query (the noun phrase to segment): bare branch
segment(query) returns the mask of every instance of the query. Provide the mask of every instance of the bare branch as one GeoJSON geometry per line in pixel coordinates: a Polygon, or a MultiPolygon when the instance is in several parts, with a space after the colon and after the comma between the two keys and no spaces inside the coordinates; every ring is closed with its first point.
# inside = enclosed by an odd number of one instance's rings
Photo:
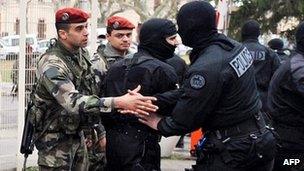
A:
{"type": "Polygon", "coordinates": [[[120,4],[126,7],[127,8],[132,9],[139,15],[141,20],[146,20],[144,19],[148,18],[147,14],[145,13],[144,12],[141,8],[140,10],[140,7],[136,6],[132,6],[131,4],[127,3],[123,2],[125,3],[120,4]]]}
{"type": "Polygon", "coordinates": [[[155,17],[159,16],[162,11],[163,11],[165,7],[170,6],[170,5],[172,2],[173,1],[169,1],[169,4],[163,3],[158,6],[154,11],[153,17],[155,17]]]}
{"type": "Polygon", "coordinates": [[[165,14],[163,18],[173,18],[176,16],[173,16],[177,13],[178,9],[178,5],[180,1],[175,1],[173,0],[172,4],[172,8],[170,8],[170,10],[165,14]]]}
{"type": "Polygon", "coordinates": [[[112,16],[118,13],[120,13],[125,11],[126,10],[121,8],[120,10],[114,11],[107,16],[108,17],[112,16]]]}

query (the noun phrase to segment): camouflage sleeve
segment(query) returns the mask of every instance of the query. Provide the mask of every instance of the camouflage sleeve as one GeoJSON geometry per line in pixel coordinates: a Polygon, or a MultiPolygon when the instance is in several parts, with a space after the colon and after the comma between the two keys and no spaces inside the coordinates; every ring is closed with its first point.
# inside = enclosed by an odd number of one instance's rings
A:
{"type": "Polygon", "coordinates": [[[73,76],[66,65],[57,56],[51,55],[43,58],[38,64],[38,70],[37,70],[39,77],[40,81],[44,86],[49,93],[52,94],[59,104],[65,108],[68,112],[78,114],[81,112],[88,113],[98,114],[101,112],[111,112],[113,106],[113,98],[110,97],[106,98],[100,98],[95,95],[84,95],[79,92],[75,87],[74,83],[72,81],[73,76]]]}
{"type": "Polygon", "coordinates": [[[98,140],[104,138],[106,134],[106,131],[104,127],[100,122],[98,125],[96,125],[95,129],[97,133],[98,140]]]}
{"type": "MultiPolygon", "coordinates": [[[[107,70],[106,64],[104,59],[97,53],[95,53],[92,58],[91,60],[93,73],[94,73],[96,82],[98,87],[102,90],[104,89],[104,83],[105,77],[107,70]]],[[[99,96],[103,95],[102,94],[102,91],[100,91],[98,95],[99,96]]]]}

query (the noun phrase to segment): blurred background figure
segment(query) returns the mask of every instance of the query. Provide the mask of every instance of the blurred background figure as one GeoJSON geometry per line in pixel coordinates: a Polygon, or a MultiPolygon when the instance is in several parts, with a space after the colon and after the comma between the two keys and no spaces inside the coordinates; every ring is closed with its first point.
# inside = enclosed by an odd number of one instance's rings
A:
{"type": "Polygon", "coordinates": [[[253,63],[255,71],[255,77],[259,93],[262,103],[262,110],[267,113],[268,109],[266,101],[267,99],[267,94],[270,81],[272,76],[280,64],[280,60],[278,56],[271,50],[260,43],[258,39],[260,35],[260,25],[257,21],[253,20],[248,20],[242,27],[241,31],[242,41],[243,45],[248,49],[251,54],[253,58],[253,63]]]}
{"type": "Polygon", "coordinates": [[[273,38],[275,39],[271,39],[268,43],[269,48],[270,48],[275,51],[280,59],[281,64],[282,63],[287,59],[289,58],[288,56],[284,51],[283,46],[284,48],[284,43],[281,39],[277,38],[273,38]]]}
{"type": "Polygon", "coordinates": [[[289,59],[282,64],[275,73],[271,80],[269,90],[268,99],[270,110],[270,114],[273,121],[273,126],[279,135],[280,139],[279,140],[280,145],[277,151],[273,171],[304,171],[304,156],[303,158],[304,150],[304,136],[303,132],[304,128],[304,81],[304,22],[298,25],[298,29],[295,35],[296,41],[296,46],[295,53],[292,54],[289,59]],[[288,164],[290,159],[295,159],[299,162],[296,164],[288,164]]]}

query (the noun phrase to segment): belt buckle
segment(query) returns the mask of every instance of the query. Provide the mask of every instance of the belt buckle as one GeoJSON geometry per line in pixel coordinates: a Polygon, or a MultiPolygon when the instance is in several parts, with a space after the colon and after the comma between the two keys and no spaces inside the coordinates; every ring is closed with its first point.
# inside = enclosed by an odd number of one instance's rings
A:
{"type": "Polygon", "coordinates": [[[254,134],[250,134],[250,137],[255,140],[256,138],[257,140],[257,136],[254,134]]]}
{"type": "Polygon", "coordinates": [[[222,136],[219,130],[217,130],[215,131],[217,139],[220,139],[218,140],[222,139],[222,136]]]}
{"type": "Polygon", "coordinates": [[[256,114],[254,114],[255,119],[258,121],[261,119],[261,115],[258,113],[256,114]]]}

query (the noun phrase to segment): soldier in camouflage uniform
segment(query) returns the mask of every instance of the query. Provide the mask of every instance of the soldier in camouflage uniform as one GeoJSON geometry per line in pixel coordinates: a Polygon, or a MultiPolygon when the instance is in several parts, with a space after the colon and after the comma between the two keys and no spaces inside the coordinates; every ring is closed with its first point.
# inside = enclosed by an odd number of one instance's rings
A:
{"type": "Polygon", "coordinates": [[[101,92],[96,80],[93,74],[87,51],[83,48],[87,45],[88,40],[87,19],[89,18],[88,14],[81,10],[76,8],[64,8],[56,12],[56,26],[58,39],[46,53],[42,55],[38,61],[37,68],[37,80],[33,95],[31,98],[34,104],[30,109],[31,122],[34,126],[35,132],[33,140],[38,151],[38,164],[40,170],[88,170],[89,164],[87,151],[91,148],[91,139],[96,136],[98,144],[106,134],[100,122],[100,116],[110,112],[115,108],[130,110],[134,110],[139,113],[145,114],[149,111],[154,111],[158,108],[151,104],[151,100],[155,100],[155,98],[138,95],[136,96],[128,94],[118,97],[99,98],[98,96],[101,92]]]}
{"type": "Polygon", "coordinates": [[[102,44],[98,46],[97,53],[93,56],[93,61],[98,61],[103,60],[106,64],[107,69],[115,62],[122,59],[132,53],[129,50],[132,40],[132,32],[135,27],[131,22],[126,19],[122,17],[116,16],[111,16],[107,21],[107,33],[106,37],[108,41],[107,45],[102,44]]]}

